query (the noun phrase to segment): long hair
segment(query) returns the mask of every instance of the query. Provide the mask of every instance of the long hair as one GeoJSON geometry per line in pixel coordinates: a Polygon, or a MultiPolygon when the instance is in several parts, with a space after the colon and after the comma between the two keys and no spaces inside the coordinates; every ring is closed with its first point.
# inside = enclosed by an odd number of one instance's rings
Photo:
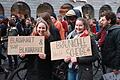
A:
{"type": "Polygon", "coordinates": [[[40,17],[41,17],[46,21],[49,26],[52,26],[53,24],[52,20],[51,19],[50,14],[47,12],[42,12],[44,13],[40,13],[40,17]]]}
{"type": "Polygon", "coordinates": [[[37,17],[37,22],[35,26],[31,35],[34,36],[39,36],[38,31],[37,33],[37,28],[40,22],[41,23],[42,23],[46,25],[46,32],[44,34],[45,38],[48,38],[50,36],[49,27],[46,21],[44,21],[40,16],[38,19],[37,17]]]}
{"type": "Polygon", "coordinates": [[[85,28],[89,33],[91,33],[89,25],[87,20],[84,18],[79,17],[78,19],[77,17],[77,20],[82,21],[85,28]]]}

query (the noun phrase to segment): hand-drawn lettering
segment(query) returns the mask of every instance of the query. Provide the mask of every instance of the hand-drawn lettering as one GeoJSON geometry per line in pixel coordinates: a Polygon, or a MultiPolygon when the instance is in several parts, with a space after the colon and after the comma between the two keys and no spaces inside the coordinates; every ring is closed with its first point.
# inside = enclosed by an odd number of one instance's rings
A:
{"type": "Polygon", "coordinates": [[[42,45],[43,45],[43,41],[44,40],[40,39],[39,44],[42,45]]]}
{"type": "Polygon", "coordinates": [[[18,45],[10,45],[10,48],[13,49],[17,49],[18,47],[18,45]]]}
{"type": "Polygon", "coordinates": [[[10,41],[10,43],[15,43],[15,39],[13,38],[11,38],[10,41]]]}
{"type": "Polygon", "coordinates": [[[8,39],[8,55],[17,55],[22,53],[27,54],[39,54],[40,52],[44,53],[44,37],[42,36],[9,36],[8,39]]]}
{"type": "Polygon", "coordinates": [[[51,50],[52,48],[51,54],[55,56],[51,58],[51,60],[62,59],[66,56],[77,57],[88,56],[92,55],[91,48],[90,36],[86,37],[83,37],[75,39],[62,40],[60,41],[51,42],[52,46],[51,44],[51,50]]]}
{"type": "Polygon", "coordinates": [[[42,52],[42,47],[19,47],[19,53],[35,53],[38,52],[36,53],[42,52]]]}

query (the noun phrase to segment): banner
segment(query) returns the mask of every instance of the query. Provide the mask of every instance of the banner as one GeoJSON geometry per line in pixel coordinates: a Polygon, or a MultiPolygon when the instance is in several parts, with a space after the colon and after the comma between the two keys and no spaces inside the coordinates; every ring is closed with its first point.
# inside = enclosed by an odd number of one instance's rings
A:
{"type": "Polygon", "coordinates": [[[92,55],[91,48],[91,43],[90,36],[86,36],[88,37],[82,37],[74,39],[63,40],[59,41],[52,42],[50,43],[51,47],[51,60],[55,60],[64,59],[66,56],[79,57],[92,55]]]}
{"type": "Polygon", "coordinates": [[[35,54],[44,53],[44,36],[9,36],[8,39],[8,55],[16,55],[24,53],[25,54],[35,54]]]}

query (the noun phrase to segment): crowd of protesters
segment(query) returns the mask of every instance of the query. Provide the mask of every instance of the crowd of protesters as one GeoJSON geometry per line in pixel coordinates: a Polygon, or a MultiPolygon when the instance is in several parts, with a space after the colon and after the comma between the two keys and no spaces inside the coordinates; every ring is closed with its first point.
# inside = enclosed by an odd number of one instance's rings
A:
{"type": "Polygon", "coordinates": [[[1,38],[0,49],[0,72],[4,72],[4,70],[2,66],[1,60],[8,60],[8,68],[9,70],[13,70],[17,68],[18,64],[18,59],[21,58],[21,59],[28,58],[27,69],[28,72],[26,76],[26,80],[60,80],[60,79],[53,75],[53,73],[56,67],[60,65],[62,62],[66,63],[67,68],[65,69],[66,71],[66,75],[65,73],[66,80],[93,80],[93,67],[92,63],[99,59],[99,54],[97,53],[100,53],[103,71],[103,74],[111,72],[115,72],[120,73],[120,14],[114,14],[116,13],[110,11],[108,12],[103,12],[100,16],[100,18],[98,22],[95,18],[90,18],[88,14],[84,17],[82,17],[82,15],[80,11],[76,9],[70,9],[65,15],[65,16],[60,15],[56,16],[57,15],[53,12],[52,14],[47,13],[49,12],[40,13],[39,18],[35,19],[31,17],[25,18],[23,19],[18,16],[14,14],[11,15],[9,19],[4,17],[0,18],[0,34],[1,38]],[[66,56],[63,60],[51,61],[51,57],[50,42],[55,41],[69,39],[73,39],[81,37],[85,37],[90,35],[91,39],[92,56],[82,57],[76,57],[66,56]],[[40,53],[37,55],[27,55],[23,54],[17,55],[11,56],[13,55],[8,55],[2,54],[3,50],[7,50],[4,43],[4,37],[8,37],[6,36],[45,36],[45,53],[40,53]]]}

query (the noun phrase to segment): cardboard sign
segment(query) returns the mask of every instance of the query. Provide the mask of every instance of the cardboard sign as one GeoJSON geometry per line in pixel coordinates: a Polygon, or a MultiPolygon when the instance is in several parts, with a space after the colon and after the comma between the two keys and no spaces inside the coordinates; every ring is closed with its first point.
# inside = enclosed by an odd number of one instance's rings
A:
{"type": "Polygon", "coordinates": [[[92,55],[91,48],[91,43],[90,36],[86,36],[88,37],[82,37],[74,39],[63,40],[59,41],[52,42],[50,43],[51,47],[51,60],[55,60],[64,59],[66,56],[79,57],[92,55]]]}
{"type": "Polygon", "coordinates": [[[120,73],[118,74],[116,74],[113,72],[105,74],[104,73],[103,78],[105,80],[120,80],[120,73]]]}
{"type": "Polygon", "coordinates": [[[35,54],[44,53],[44,36],[9,36],[8,39],[8,55],[16,55],[24,53],[25,54],[35,54]]]}

